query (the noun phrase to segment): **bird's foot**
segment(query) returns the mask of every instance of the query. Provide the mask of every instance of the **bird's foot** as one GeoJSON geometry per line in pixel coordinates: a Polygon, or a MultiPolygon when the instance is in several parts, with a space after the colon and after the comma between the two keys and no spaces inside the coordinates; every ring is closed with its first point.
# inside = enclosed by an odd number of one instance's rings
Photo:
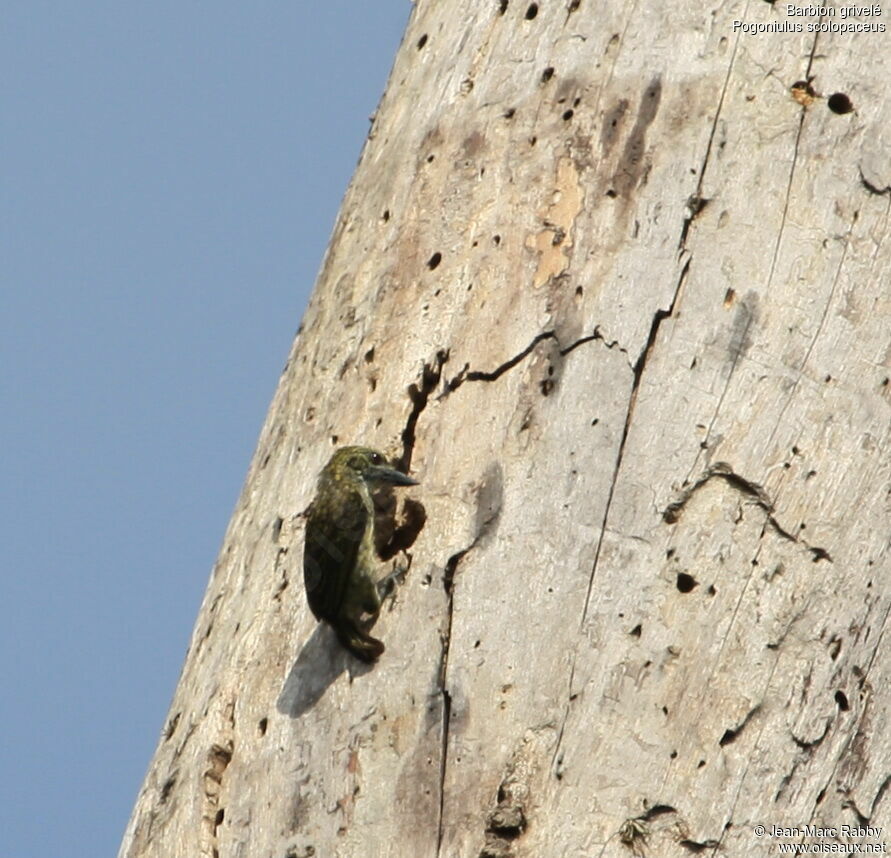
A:
{"type": "Polygon", "coordinates": [[[396,564],[391,572],[377,583],[377,590],[381,599],[385,599],[391,596],[395,597],[396,584],[402,584],[410,567],[410,562],[405,565],[396,564]]]}

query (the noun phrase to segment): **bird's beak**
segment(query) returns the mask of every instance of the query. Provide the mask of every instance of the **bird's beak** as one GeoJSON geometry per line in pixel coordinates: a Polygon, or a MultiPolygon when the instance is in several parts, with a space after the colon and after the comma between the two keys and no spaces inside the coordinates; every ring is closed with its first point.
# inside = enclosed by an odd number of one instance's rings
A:
{"type": "Polygon", "coordinates": [[[379,466],[372,469],[369,475],[372,481],[382,483],[388,483],[394,485],[411,486],[418,485],[418,481],[399,471],[393,468],[383,466],[379,466]]]}

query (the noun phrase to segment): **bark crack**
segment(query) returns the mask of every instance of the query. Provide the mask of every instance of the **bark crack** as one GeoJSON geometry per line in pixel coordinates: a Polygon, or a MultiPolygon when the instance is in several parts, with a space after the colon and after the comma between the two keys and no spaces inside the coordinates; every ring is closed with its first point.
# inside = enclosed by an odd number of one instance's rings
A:
{"type": "MultiPolygon", "coordinates": [[[[869,703],[868,697],[862,709],[858,716],[856,728],[849,733],[838,753],[829,777],[821,792],[821,796],[836,779],[839,765],[844,765],[849,756],[857,753],[856,749],[858,744],[863,741],[868,729],[865,725],[869,703]]],[[[865,681],[869,675],[878,653],[882,651],[882,644],[891,608],[882,617],[878,635],[869,659],[861,675],[861,681],[865,683],[865,689],[868,695],[872,695],[872,685],[865,681]]],[[[878,803],[891,783],[891,776],[886,776],[871,804],[870,813],[871,818],[878,803]]],[[[850,791],[839,786],[836,790],[846,796],[845,806],[853,810],[860,820],[862,815],[850,797],[850,791]]],[[[817,809],[815,804],[811,816],[812,821],[817,809]]]]}
{"type": "MultiPolygon", "coordinates": [[[[684,261],[669,307],[665,309],[658,309],[653,316],[647,340],[632,367],[633,380],[621,438],[616,458],[614,469],[600,528],[600,533],[590,576],[580,623],[580,629],[587,618],[592,590],[611,506],[623,458],[626,443],[635,408],[642,377],[648,361],[656,342],[660,326],[663,320],[672,316],[683,284],[687,276],[692,259],[691,255],[684,261]]],[[[572,691],[577,651],[572,656],[566,705],[564,711],[552,760],[552,767],[556,776],[561,778],[562,760],[562,740],[570,707],[576,696],[572,691]]],[[[595,328],[594,333],[588,339],[603,339],[599,334],[599,329],[595,328]]],[[[612,348],[617,345],[616,341],[608,342],[604,339],[607,348],[612,348]]],[[[569,350],[581,344],[581,340],[571,346],[569,350]]],[[[628,351],[620,346],[620,350],[627,355],[628,351]]]]}
{"type": "MultiPolygon", "coordinates": [[[[647,340],[632,368],[634,378],[611,486],[601,526],[601,533],[587,591],[582,621],[586,618],[602,540],[643,373],[656,341],[662,320],[671,317],[693,257],[689,256],[683,264],[669,308],[655,311],[647,340]]],[[[446,679],[454,609],[453,589],[457,567],[466,554],[474,548],[483,534],[484,527],[468,547],[452,555],[447,562],[443,576],[443,586],[448,598],[439,669],[439,682],[443,708],[442,748],[440,774],[440,805],[438,825],[437,855],[440,854],[443,836],[445,787],[451,699],[446,686],[446,679]]],[[[495,381],[530,355],[541,341],[556,340],[560,356],[566,356],[580,346],[593,341],[601,341],[607,349],[617,348],[627,356],[629,351],[616,340],[607,340],[597,325],[592,333],[581,337],[564,347],[560,346],[556,331],[550,330],[537,334],[525,348],[490,371],[471,370],[469,362],[453,377],[445,382],[438,399],[446,397],[466,382],[495,381]]],[[[410,464],[417,420],[427,403],[430,394],[441,378],[442,368],[449,358],[449,350],[440,350],[434,365],[424,364],[421,387],[411,384],[408,391],[414,405],[403,433],[403,470],[407,471],[410,464]]],[[[574,659],[570,674],[570,696],[559,732],[554,760],[558,760],[561,741],[572,696],[571,687],[574,665],[574,659]]]]}
{"type": "Polygon", "coordinates": [[[451,710],[451,698],[446,684],[454,608],[454,585],[458,567],[466,555],[477,546],[498,519],[500,512],[500,506],[479,524],[476,535],[468,546],[450,556],[445,566],[442,579],[443,588],[446,594],[447,602],[445,627],[442,635],[439,671],[439,689],[442,696],[442,734],[440,776],[440,801],[437,843],[437,857],[440,853],[443,836],[445,791],[445,783],[451,710]]]}
{"type": "MultiPolygon", "coordinates": [[[[678,245],[679,252],[685,251],[687,236],[690,228],[697,217],[706,207],[711,200],[700,196],[699,192],[702,182],[702,173],[700,173],[700,179],[697,187],[697,191],[688,198],[685,210],[681,234],[678,245]]],[[[708,152],[705,159],[708,160],[708,152]]]]}
{"type": "MultiPolygon", "coordinates": [[[[707,449],[715,423],[721,410],[737,366],[745,350],[741,345],[747,342],[750,328],[754,319],[754,310],[747,308],[744,301],[740,306],[747,309],[745,323],[740,332],[737,339],[740,344],[740,348],[731,348],[732,354],[729,371],[723,385],[720,396],[709,423],[705,438],[700,447],[688,473],[688,477],[698,462],[702,451],[707,449]]],[[[757,294],[752,301],[757,301],[757,294]]]]}
{"type": "MultiPolygon", "coordinates": [[[[772,283],[779,251],[784,235],[792,189],[797,163],[804,122],[807,112],[806,107],[802,106],[800,114],[799,123],[794,144],[788,181],[780,223],[767,280],[768,291],[772,283]]],[[[813,63],[817,42],[817,36],[815,36],[809,58],[805,76],[806,81],[812,79],[810,74],[813,63]]]]}
{"type": "Polygon", "coordinates": [[[468,371],[464,379],[466,381],[485,381],[489,382],[497,380],[500,376],[515,366],[531,353],[538,344],[538,343],[547,339],[556,339],[556,333],[553,331],[547,331],[537,335],[527,347],[522,351],[490,372],[482,371],[468,371]]]}
{"type": "Polygon", "coordinates": [[[698,178],[695,191],[688,199],[684,220],[678,246],[679,252],[685,250],[688,232],[694,220],[703,210],[710,200],[702,196],[704,177],[711,155],[717,129],[739,45],[740,36],[738,35],[730,59],[707,142],[702,162],[699,169],[698,178]]]}
{"type": "Polygon", "coordinates": [[[698,854],[706,850],[716,850],[720,842],[718,839],[710,838],[703,841],[696,841],[689,839],[683,839],[679,841],[679,845],[683,848],[695,854],[698,854]]]}
{"type": "Polygon", "coordinates": [[[444,571],[442,581],[447,598],[446,621],[441,640],[441,649],[439,671],[439,690],[442,696],[442,725],[440,771],[440,800],[437,839],[437,855],[439,857],[443,838],[445,794],[445,784],[451,711],[451,698],[446,685],[446,679],[452,630],[454,606],[453,588],[457,567],[466,554],[476,545],[479,539],[479,534],[468,547],[452,555],[447,562],[444,571]]]}
{"type": "Polygon", "coordinates": [[[403,450],[401,457],[396,464],[397,468],[405,473],[409,473],[416,436],[416,427],[421,414],[426,407],[430,394],[434,391],[440,380],[444,364],[449,360],[449,349],[440,349],[431,364],[424,362],[419,384],[411,383],[407,390],[412,407],[401,435],[403,450]]]}
{"type": "Polygon", "coordinates": [[[876,793],[871,803],[869,814],[867,818],[869,821],[873,818],[876,808],[882,799],[889,786],[891,786],[891,775],[888,775],[883,781],[876,793]]]}
{"type": "Polygon", "coordinates": [[[798,748],[809,753],[810,753],[823,742],[829,732],[831,724],[831,719],[827,718],[824,723],[823,731],[819,736],[809,740],[800,738],[795,735],[794,731],[790,731],[791,738],[798,748]]]}
{"type": "Polygon", "coordinates": [[[788,394],[769,438],[771,444],[779,426],[783,425],[783,418],[797,391],[803,373],[809,361],[816,343],[823,331],[828,314],[829,309],[833,302],[847,255],[851,235],[858,217],[855,211],[845,239],[841,256],[835,272],[829,294],[823,307],[822,313],[816,330],[808,345],[806,352],[797,371],[791,390],[788,394]]]}
{"type": "Polygon", "coordinates": [[[718,743],[721,748],[735,741],[752,719],[761,709],[761,704],[757,704],[747,713],[739,724],[735,727],[726,729],[718,743]]]}
{"type": "Polygon", "coordinates": [[[880,188],[869,181],[864,174],[862,167],[858,167],[861,184],[870,194],[881,196],[891,196],[891,185],[880,188]]]}
{"type": "Polygon", "coordinates": [[[678,297],[690,267],[692,256],[688,256],[681,270],[670,305],[667,309],[659,309],[654,313],[646,342],[633,366],[633,380],[629,400],[610,487],[601,523],[599,539],[590,576],[581,621],[582,625],[587,617],[593,584],[611,506],[623,458],[628,435],[635,410],[641,382],[647,363],[655,345],[661,323],[673,315],[678,297]]]}
{"type": "MultiPolygon", "coordinates": [[[[780,248],[783,240],[793,182],[796,171],[796,166],[806,110],[802,108],[792,156],[792,160],[777,237],[774,246],[765,288],[769,291],[772,283],[780,248]]],[[[703,449],[707,448],[716,419],[721,409],[737,363],[741,353],[736,353],[719,399],[716,406],[705,437],[703,449]]],[[[734,63],[739,41],[739,36],[734,47],[734,54],[729,64],[727,76],[715,120],[715,127],[734,63]]],[[[710,138],[700,175],[700,182],[697,188],[697,196],[700,191],[706,165],[710,155],[712,138],[710,138]]],[[[810,53],[806,76],[809,75],[816,47],[816,37],[810,53]]],[[[751,322],[751,316],[747,323],[745,335],[751,322]]],[[[693,467],[700,458],[697,454],[693,467]]]]}
{"type": "Polygon", "coordinates": [[[206,766],[203,776],[204,793],[203,798],[202,829],[200,843],[201,854],[210,858],[215,858],[219,854],[218,841],[218,830],[225,816],[225,810],[220,804],[224,775],[225,771],[232,759],[234,748],[234,740],[229,736],[222,744],[214,743],[206,756],[206,766]]]}
{"type": "Polygon", "coordinates": [[[779,523],[774,513],[775,505],[762,486],[736,473],[727,462],[718,462],[709,467],[692,485],[686,488],[678,499],[669,504],[663,512],[663,520],[669,524],[675,524],[679,519],[686,505],[697,491],[713,478],[721,479],[750,499],[765,513],[767,523],[781,538],[802,546],[811,553],[813,562],[824,560],[832,562],[832,557],[826,549],[818,546],[812,546],[800,537],[791,533],[779,523]]]}
{"type": "Polygon", "coordinates": [[[462,384],[468,381],[484,381],[489,382],[497,380],[503,374],[518,364],[530,354],[540,342],[549,339],[556,339],[556,331],[550,330],[539,334],[520,352],[491,371],[480,371],[470,370],[468,362],[457,375],[445,383],[443,391],[437,398],[441,399],[458,389],[462,384]]]}
{"type": "Polygon", "coordinates": [[[579,338],[567,346],[560,349],[560,356],[566,356],[580,346],[591,341],[601,341],[607,349],[611,350],[617,347],[622,354],[628,355],[627,349],[621,346],[617,340],[607,340],[600,330],[600,325],[594,327],[594,330],[592,334],[579,338]]]}
{"type": "MultiPolygon", "coordinates": [[[[759,748],[761,738],[767,726],[763,723],[754,741],[753,747],[750,753],[746,755],[743,770],[739,778],[738,785],[730,806],[726,821],[714,849],[715,853],[720,847],[727,830],[732,826],[733,817],[744,783],[753,760],[759,748]]],[[[763,685],[762,694],[762,700],[770,687],[779,662],[777,657],[771,667],[770,672],[763,685]]],[[[757,704],[749,713],[740,725],[739,729],[746,725],[753,716],[760,710],[761,704],[757,704]]]]}
{"type": "Polygon", "coordinates": [[[554,340],[561,357],[566,356],[580,346],[591,341],[601,341],[607,349],[619,348],[621,352],[627,355],[627,350],[619,344],[618,340],[607,340],[601,331],[599,326],[595,326],[594,331],[572,342],[565,347],[561,346],[556,330],[549,330],[536,335],[528,345],[518,353],[490,371],[471,370],[469,362],[453,377],[445,382],[437,399],[442,399],[461,387],[466,382],[493,382],[520,363],[531,354],[540,342],[547,340],[554,340]]]}

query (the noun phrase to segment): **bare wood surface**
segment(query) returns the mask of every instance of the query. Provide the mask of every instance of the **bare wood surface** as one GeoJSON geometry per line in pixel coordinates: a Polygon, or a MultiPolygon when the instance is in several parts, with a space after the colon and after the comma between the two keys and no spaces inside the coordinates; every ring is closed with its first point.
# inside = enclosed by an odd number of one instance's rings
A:
{"type": "Polygon", "coordinates": [[[170,714],[121,847],[121,858],[188,856],[662,856],[775,854],[777,840],[755,836],[754,825],[889,826],[888,620],[889,398],[891,123],[887,34],[742,34],[733,19],[766,23],[787,20],[777,4],[424,1],[416,6],[209,584],[170,714]],[[308,611],[301,583],[302,519],[319,471],[337,444],[388,446],[421,482],[396,515],[412,568],[375,629],[388,648],[373,670],[349,658],[308,611]],[[832,92],[848,94],[855,111],[839,115],[827,107],[832,92]]]}

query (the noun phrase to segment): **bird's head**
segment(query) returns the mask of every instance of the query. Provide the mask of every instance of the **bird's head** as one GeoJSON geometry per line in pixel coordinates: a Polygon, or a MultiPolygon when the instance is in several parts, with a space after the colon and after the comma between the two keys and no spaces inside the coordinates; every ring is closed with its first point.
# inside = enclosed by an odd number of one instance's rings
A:
{"type": "Polygon", "coordinates": [[[385,484],[406,486],[417,485],[417,481],[393,467],[382,453],[367,447],[357,446],[348,446],[337,449],[325,469],[335,480],[362,481],[372,490],[385,484]]]}

